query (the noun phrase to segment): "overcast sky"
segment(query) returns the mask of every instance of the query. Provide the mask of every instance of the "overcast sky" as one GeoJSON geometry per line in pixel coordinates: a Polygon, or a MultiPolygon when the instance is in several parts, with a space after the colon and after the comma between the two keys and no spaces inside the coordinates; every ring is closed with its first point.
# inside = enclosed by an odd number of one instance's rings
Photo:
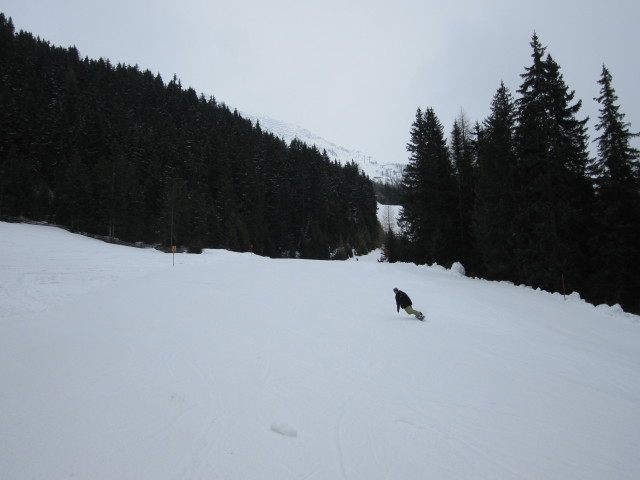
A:
{"type": "Polygon", "coordinates": [[[258,115],[264,115],[305,128],[341,146],[361,151],[381,163],[407,162],[406,146],[417,108],[433,107],[449,135],[454,119],[462,110],[471,122],[482,121],[489,113],[491,99],[503,80],[515,97],[524,68],[531,65],[531,38],[534,31],[560,66],[566,83],[584,103],[580,118],[591,116],[590,128],[597,122],[598,104],[592,99],[599,94],[599,80],[603,62],[610,70],[621,108],[633,131],[640,131],[640,0],[541,0],[531,1],[509,0],[312,0],[0,0],[0,11],[12,18],[16,29],[28,31],[60,47],[76,46],[83,57],[111,59],[112,63],[131,64],[160,74],[167,83],[175,73],[184,85],[239,110],[258,115]]]}

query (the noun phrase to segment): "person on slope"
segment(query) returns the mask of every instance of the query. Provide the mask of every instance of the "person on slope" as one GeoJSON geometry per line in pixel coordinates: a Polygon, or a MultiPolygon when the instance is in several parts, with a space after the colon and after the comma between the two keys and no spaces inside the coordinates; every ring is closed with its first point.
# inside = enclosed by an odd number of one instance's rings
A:
{"type": "Polygon", "coordinates": [[[402,308],[410,315],[415,315],[417,319],[422,320],[424,319],[424,315],[420,312],[415,310],[412,306],[412,302],[410,298],[406,293],[402,291],[397,288],[394,288],[395,295],[397,307],[397,313],[402,308]]]}

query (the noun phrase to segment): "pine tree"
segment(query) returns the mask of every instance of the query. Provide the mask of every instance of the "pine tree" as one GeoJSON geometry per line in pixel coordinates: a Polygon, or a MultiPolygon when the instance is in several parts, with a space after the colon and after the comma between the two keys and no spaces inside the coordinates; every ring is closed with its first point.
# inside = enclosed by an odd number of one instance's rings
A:
{"type": "Polygon", "coordinates": [[[596,140],[598,144],[599,161],[596,165],[595,172],[599,179],[600,188],[608,183],[613,183],[637,188],[638,177],[640,173],[639,166],[640,151],[631,146],[631,139],[640,136],[640,133],[633,133],[629,131],[630,124],[624,121],[625,114],[619,112],[618,98],[612,86],[612,77],[608,69],[603,65],[601,78],[598,82],[601,86],[600,96],[595,99],[601,106],[599,120],[596,130],[602,133],[596,140]]]}
{"type": "Polygon", "coordinates": [[[410,154],[409,161],[404,169],[403,179],[401,183],[402,195],[402,211],[400,219],[400,223],[404,233],[410,241],[415,241],[421,237],[422,219],[423,215],[421,199],[424,195],[422,181],[422,165],[425,154],[426,145],[424,120],[422,112],[419,107],[410,133],[411,139],[407,145],[407,149],[410,154]]]}
{"type": "Polygon", "coordinates": [[[509,89],[502,82],[492,101],[490,116],[484,122],[478,133],[478,174],[473,215],[474,223],[474,236],[477,246],[482,274],[490,279],[501,280],[509,280],[513,278],[514,269],[513,262],[513,234],[515,211],[514,173],[515,163],[514,131],[515,127],[515,105],[509,89]]]}
{"type": "Polygon", "coordinates": [[[593,293],[609,304],[619,303],[627,309],[636,312],[640,311],[640,302],[638,294],[640,290],[640,278],[637,273],[640,266],[640,179],[639,165],[640,151],[631,146],[631,139],[640,135],[629,131],[630,124],[624,121],[625,115],[619,111],[618,98],[612,86],[612,76],[604,65],[599,83],[601,87],[600,96],[595,99],[601,106],[599,120],[596,129],[601,134],[597,139],[599,156],[594,169],[597,187],[597,232],[595,244],[597,255],[594,278],[593,293]]]}
{"type": "Polygon", "coordinates": [[[433,109],[428,108],[423,115],[419,109],[411,133],[411,140],[407,147],[411,155],[402,184],[405,193],[401,218],[403,229],[414,246],[413,259],[420,263],[438,263],[449,266],[459,258],[459,239],[456,183],[442,126],[433,109]]]}
{"type": "Polygon", "coordinates": [[[545,50],[534,33],[532,44],[533,65],[526,69],[520,89],[521,98],[517,100],[518,123],[516,131],[517,166],[516,175],[517,200],[516,233],[516,256],[519,281],[534,286],[560,292],[563,287],[563,277],[567,279],[571,290],[578,290],[583,286],[586,276],[587,253],[583,247],[587,243],[583,240],[590,235],[591,184],[587,176],[588,159],[586,121],[575,119],[581,107],[580,100],[572,105],[575,93],[566,87],[557,63],[550,55],[543,59],[545,50]]]}

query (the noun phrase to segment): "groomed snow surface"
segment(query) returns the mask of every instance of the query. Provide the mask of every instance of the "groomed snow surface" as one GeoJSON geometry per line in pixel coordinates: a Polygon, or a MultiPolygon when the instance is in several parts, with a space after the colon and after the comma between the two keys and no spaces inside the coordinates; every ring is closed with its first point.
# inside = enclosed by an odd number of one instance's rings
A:
{"type": "Polygon", "coordinates": [[[595,307],[580,300],[507,284],[472,279],[439,267],[378,263],[379,253],[344,262],[278,260],[214,250],[201,255],[172,254],[111,245],[51,227],[0,223],[0,476],[3,480],[52,479],[158,480],[167,479],[490,479],[640,479],[640,318],[610,307],[595,307]],[[393,286],[405,290],[428,319],[422,323],[395,309],[393,286]]]}

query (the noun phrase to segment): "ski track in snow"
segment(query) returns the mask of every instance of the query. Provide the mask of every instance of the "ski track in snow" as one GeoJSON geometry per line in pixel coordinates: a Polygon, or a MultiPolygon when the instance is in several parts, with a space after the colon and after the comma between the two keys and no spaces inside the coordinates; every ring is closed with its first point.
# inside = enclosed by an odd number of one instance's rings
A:
{"type": "Polygon", "coordinates": [[[470,279],[440,267],[378,263],[379,252],[347,262],[276,260],[215,250],[199,255],[177,255],[175,268],[170,255],[102,243],[50,227],[0,223],[0,477],[11,479],[61,478],[122,479],[361,479],[634,479],[640,476],[636,450],[640,440],[640,319],[608,307],[594,307],[573,296],[568,298],[508,284],[470,279]],[[405,289],[429,320],[422,323],[395,309],[392,287],[405,289]]]}

